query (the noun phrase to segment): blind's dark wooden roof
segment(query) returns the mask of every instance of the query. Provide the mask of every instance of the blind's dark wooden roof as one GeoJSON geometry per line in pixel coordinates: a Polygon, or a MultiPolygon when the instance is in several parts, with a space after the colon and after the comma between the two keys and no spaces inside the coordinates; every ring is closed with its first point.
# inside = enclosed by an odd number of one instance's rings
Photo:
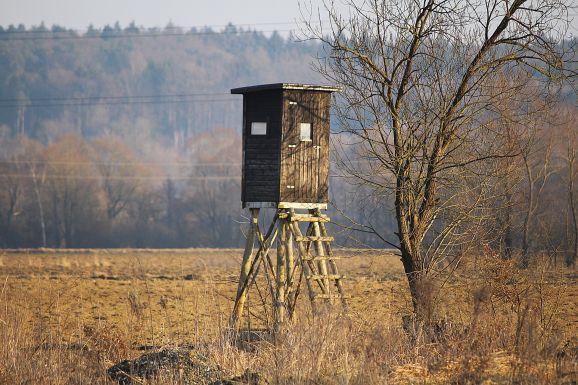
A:
{"type": "Polygon", "coordinates": [[[243,94],[267,90],[276,90],[280,89],[285,90],[306,90],[315,91],[334,92],[338,92],[342,90],[337,87],[326,85],[296,84],[298,83],[273,83],[271,84],[266,84],[243,87],[231,89],[231,94],[243,94]]]}

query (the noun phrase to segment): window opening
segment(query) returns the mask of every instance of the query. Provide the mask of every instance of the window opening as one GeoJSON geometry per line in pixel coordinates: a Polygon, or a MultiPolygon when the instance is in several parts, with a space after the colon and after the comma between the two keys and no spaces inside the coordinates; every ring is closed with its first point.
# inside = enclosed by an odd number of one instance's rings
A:
{"type": "Polygon", "coordinates": [[[267,131],[267,123],[265,122],[252,122],[251,125],[251,135],[266,135],[267,131]]]}
{"type": "Polygon", "coordinates": [[[311,123],[300,123],[300,141],[312,141],[312,136],[311,123]]]}

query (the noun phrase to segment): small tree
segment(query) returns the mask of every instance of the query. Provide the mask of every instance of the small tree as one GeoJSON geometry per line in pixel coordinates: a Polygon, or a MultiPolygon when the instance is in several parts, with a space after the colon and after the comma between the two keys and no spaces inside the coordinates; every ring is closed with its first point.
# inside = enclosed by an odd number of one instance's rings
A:
{"type": "MultiPolygon", "coordinates": [[[[567,266],[571,266],[575,265],[578,258],[578,202],[577,204],[578,195],[576,188],[578,176],[578,162],[577,158],[578,136],[578,123],[576,119],[576,108],[570,110],[565,114],[569,117],[565,123],[563,128],[564,132],[563,139],[566,144],[565,153],[563,156],[563,161],[565,168],[565,179],[567,191],[568,207],[572,236],[568,237],[573,239],[573,247],[566,250],[565,262],[567,266]]],[[[569,238],[567,244],[570,244],[569,238]]]]}
{"type": "Polygon", "coordinates": [[[306,16],[306,37],[322,41],[326,49],[319,59],[317,69],[330,81],[343,87],[342,101],[335,109],[341,129],[357,139],[358,156],[355,163],[344,160],[346,172],[374,189],[378,194],[391,193],[394,199],[398,241],[390,241],[399,248],[408,281],[416,316],[422,320],[428,316],[431,287],[430,276],[436,264],[460,248],[469,237],[467,223],[477,218],[486,192],[479,178],[471,178],[487,159],[512,156],[495,144],[502,132],[491,124],[497,117],[494,107],[498,102],[504,104],[523,95],[523,83],[505,84],[498,79],[519,76],[525,69],[528,81],[536,73],[549,78],[565,75],[563,65],[565,58],[560,42],[567,17],[567,7],[562,0],[488,0],[481,2],[465,0],[369,0],[345,2],[350,13],[345,17],[338,13],[333,1],[323,3],[329,18],[329,27],[306,16]]]}
{"type": "Polygon", "coordinates": [[[138,160],[131,149],[124,145],[120,140],[113,138],[100,138],[92,142],[94,158],[94,164],[100,175],[103,190],[106,203],[106,214],[109,221],[113,221],[122,213],[126,210],[129,203],[134,197],[142,182],[139,178],[144,175],[144,167],[138,160]]]}
{"type": "Polygon", "coordinates": [[[530,238],[535,217],[540,205],[541,200],[544,189],[549,179],[555,171],[551,164],[552,158],[553,137],[549,137],[537,139],[535,135],[538,133],[534,131],[527,146],[522,152],[521,157],[523,165],[526,192],[523,213],[521,256],[520,265],[525,268],[530,264],[530,238]]]}
{"type": "Polygon", "coordinates": [[[50,227],[53,233],[54,244],[58,247],[74,247],[81,244],[80,234],[87,235],[87,238],[92,238],[94,234],[94,228],[97,222],[98,204],[97,196],[98,186],[98,179],[92,162],[91,149],[86,141],[80,137],[73,134],[68,134],[63,136],[46,148],[45,152],[46,170],[46,195],[49,203],[50,217],[50,227]]]}
{"type": "Polygon", "coordinates": [[[44,191],[46,184],[46,165],[44,157],[45,148],[42,144],[26,137],[20,137],[20,144],[24,152],[23,162],[27,171],[26,175],[29,177],[33,197],[28,197],[33,201],[38,213],[36,217],[38,221],[40,229],[40,243],[42,247],[47,247],[47,230],[44,197],[44,191]]]}

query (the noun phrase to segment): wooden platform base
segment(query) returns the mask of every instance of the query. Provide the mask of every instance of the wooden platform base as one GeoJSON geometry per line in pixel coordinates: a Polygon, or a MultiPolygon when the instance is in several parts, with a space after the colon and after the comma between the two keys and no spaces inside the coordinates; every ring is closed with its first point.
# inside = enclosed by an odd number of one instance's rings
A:
{"type": "Polygon", "coordinates": [[[235,304],[230,321],[231,327],[238,331],[250,288],[255,285],[259,272],[265,275],[274,316],[274,324],[277,328],[287,320],[294,317],[301,284],[305,282],[313,311],[317,311],[318,302],[322,301],[329,304],[339,301],[345,310],[347,305],[342,282],[344,277],[338,273],[330,242],[334,239],[328,235],[325,223],[329,222],[329,218],[322,214],[319,207],[307,208],[307,212],[298,213],[295,207],[277,207],[276,213],[265,234],[261,230],[259,223],[260,208],[251,208],[251,224],[244,253],[235,304]],[[274,244],[276,244],[276,257],[274,261],[271,255],[274,244]],[[302,222],[306,227],[303,233],[301,226],[302,222]],[[255,243],[258,247],[254,253],[255,243]]]}
{"type": "Polygon", "coordinates": [[[309,203],[287,202],[243,202],[243,208],[274,208],[283,209],[281,208],[290,209],[312,209],[327,210],[327,203],[309,203]]]}

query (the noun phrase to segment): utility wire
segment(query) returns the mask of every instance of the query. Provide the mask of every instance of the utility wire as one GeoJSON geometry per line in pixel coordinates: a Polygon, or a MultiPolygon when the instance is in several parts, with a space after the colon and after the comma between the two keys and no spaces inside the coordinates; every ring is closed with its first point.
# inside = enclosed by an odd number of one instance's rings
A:
{"type": "MultiPolygon", "coordinates": [[[[201,176],[177,176],[167,175],[145,176],[110,176],[88,175],[52,175],[48,174],[44,175],[16,174],[0,174],[0,178],[8,178],[29,179],[33,178],[40,179],[54,179],[65,180],[69,179],[74,180],[239,180],[243,177],[239,175],[229,176],[217,176],[213,175],[201,176]]],[[[338,175],[329,175],[330,178],[339,178],[344,176],[338,175]]]]}
{"type": "Polygon", "coordinates": [[[199,99],[168,100],[120,100],[111,102],[107,101],[83,102],[59,103],[34,103],[28,104],[24,103],[2,104],[0,102],[0,109],[5,108],[14,108],[29,107],[33,108],[38,107],[57,107],[80,106],[107,106],[122,105],[145,104],[182,104],[191,103],[189,104],[200,103],[206,104],[215,103],[240,102],[242,99],[228,97],[230,98],[199,99]]]}
{"type": "MultiPolygon", "coordinates": [[[[52,30],[5,30],[0,33],[0,41],[48,40],[92,39],[101,39],[105,40],[109,39],[130,38],[146,38],[184,36],[192,36],[231,35],[276,33],[297,32],[298,28],[306,24],[299,22],[265,22],[263,23],[218,25],[206,26],[180,27],[182,26],[141,29],[137,27],[137,32],[132,32],[128,30],[129,26],[119,30],[110,28],[84,29],[66,29],[54,31],[52,30]],[[267,30],[251,29],[251,27],[262,26],[288,26],[293,25],[296,27],[291,29],[279,29],[267,30]],[[211,28],[224,28],[221,30],[214,30],[211,28]],[[246,26],[249,29],[241,29],[246,26]]],[[[322,24],[330,21],[328,19],[317,21],[322,24]]]]}
{"type": "MultiPolygon", "coordinates": [[[[85,161],[52,161],[30,160],[0,160],[0,164],[24,164],[47,165],[85,165],[108,166],[168,166],[191,167],[218,167],[241,166],[242,162],[226,162],[212,163],[208,162],[204,163],[174,162],[101,162],[97,161],[93,162],[85,161]]],[[[338,164],[334,161],[330,161],[331,164],[338,164]]]]}
{"type": "MultiPolygon", "coordinates": [[[[191,31],[221,28],[249,28],[259,26],[284,26],[293,25],[298,26],[303,23],[295,21],[290,22],[272,22],[252,23],[236,24],[230,23],[226,24],[210,25],[180,26],[149,27],[135,26],[137,30],[145,32],[160,32],[169,30],[174,31],[191,31]]],[[[43,30],[36,29],[18,30],[11,30],[5,29],[0,33],[13,34],[44,34],[67,33],[72,33],[83,34],[95,32],[99,33],[106,32],[111,30],[115,32],[126,32],[133,27],[129,26],[115,30],[110,25],[100,28],[67,28],[55,25],[51,28],[62,28],[59,30],[54,30],[47,27],[43,30]],[[107,26],[109,29],[105,30],[107,26]]],[[[39,26],[33,26],[30,28],[39,28],[39,26]]],[[[321,22],[328,22],[329,18],[325,20],[321,22]]]]}
{"type": "Polygon", "coordinates": [[[0,41],[18,41],[57,40],[100,39],[104,40],[128,38],[146,38],[169,37],[176,37],[180,36],[185,37],[208,36],[229,35],[256,34],[272,33],[276,32],[281,33],[297,31],[294,29],[286,29],[282,30],[276,29],[274,30],[237,30],[209,31],[167,32],[162,31],[151,33],[152,32],[130,33],[122,31],[111,31],[109,36],[109,31],[94,31],[98,34],[92,35],[93,34],[75,35],[77,34],[58,36],[44,36],[4,37],[0,32],[0,41]]]}
{"type": "Polygon", "coordinates": [[[26,102],[49,101],[80,101],[106,99],[118,100],[127,99],[140,99],[163,98],[182,98],[202,96],[230,96],[230,92],[223,91],[219,92],[210,92],[206,92],[175,94],[164,94],[142,95],[120,95],[100,96],[96,95],[90,96],[54,97],[24,98],[6,98],[0,99],[0,103],[9,102],[26,102]]]}
{"type": "Polygon", "coordinates": [[[103,165],[120,166],[141,165],[145,166],[166,165],[195,167],[214,166],[239,166],[243,163],[239,162],[201,163],[177,162],[98,162],[76,161],[47,161],[33,160],[29,161],[25,160],[0,160],[0,164],[46,164],[53,165],[51,164],[60,165],[103,165]]]}
{"type": "Polygon", "coordinates": [[[68,179],[79,180],[150,180],[168,180],[166,179],[175,180],[236,180],[241,179],[241,176],[175,176],[167,175],[145,176],[107,176],[107,177],[95,175],[49,175],[51,174],[43,175],[37,175],[35,176],[27,174],[0,174],[0,178],[17,178],[21,179],[24,178],[28,179],[32,178],[41,179],[60,179],[64,180],[68,179]]]}

